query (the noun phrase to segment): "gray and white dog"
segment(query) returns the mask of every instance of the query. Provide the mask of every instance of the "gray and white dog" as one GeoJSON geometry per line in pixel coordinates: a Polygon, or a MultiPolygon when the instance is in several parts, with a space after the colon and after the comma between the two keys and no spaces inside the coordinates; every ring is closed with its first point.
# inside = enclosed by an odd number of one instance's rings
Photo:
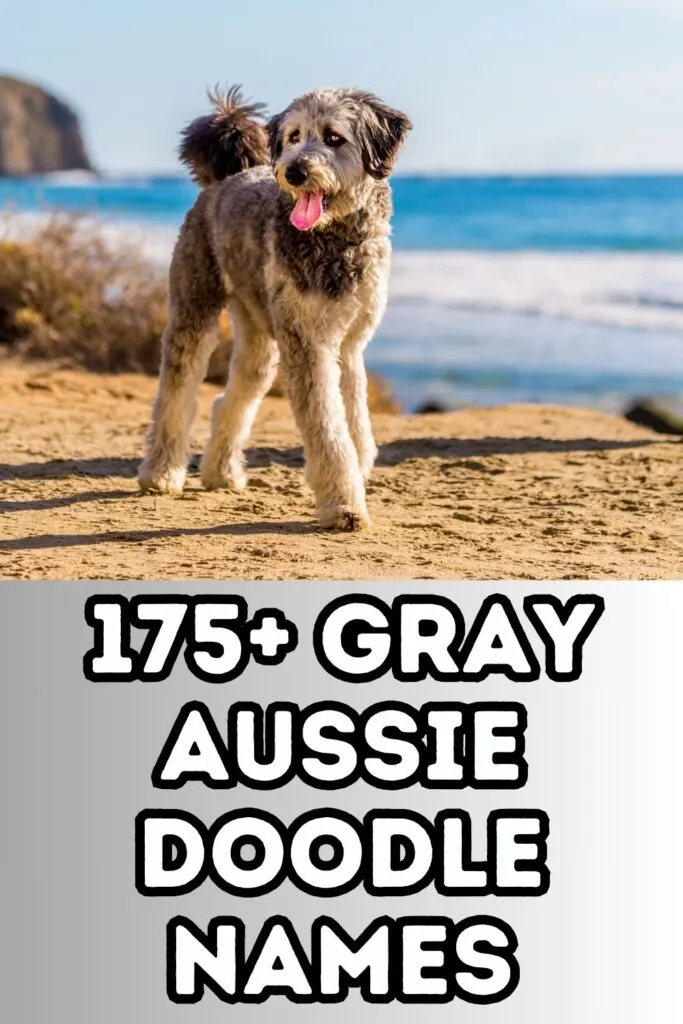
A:
{"type": "Polygon", "coordinates": [[[191,123],[183,133],[179,154],[203,189],[181,228],[170,268],[169,321],[165,331],[159,384],[147,450],[138,478],[141,489],[178,494],[184,486],[196,393],[215,343],[219,312],[228,304],[235,336],[227,388],[214,405],[212,434],[200,466],[204,487],[242,489],[246,484],[244,450],[261,400],[272,384],[280,359],[297,424],[303,437],[307,479],[315,495],[318,521],[324,527],[353,531],[369,524],[364,485],[377,455],[368,410],[363,352],[385,310],[390,262],[391,193],[387,180],[411,124],[408,118],[369,93],[350,89],[318,90],[297,98],[285,111],[262,124],[260,105],[246,105],[237,88],[211,94],[214,112],[191,123]]]}

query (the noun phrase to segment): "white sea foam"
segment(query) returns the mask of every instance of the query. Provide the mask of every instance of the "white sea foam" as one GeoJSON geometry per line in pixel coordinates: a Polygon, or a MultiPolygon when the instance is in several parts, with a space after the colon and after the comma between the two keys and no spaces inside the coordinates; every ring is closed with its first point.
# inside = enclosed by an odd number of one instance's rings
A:
{"type": "MultiPolygon", "coordinates": [[[[575,253],[534,252],[414,251],[397,250],[394,254],[390,292],[393,303],[406,301],[430,305],[433,313],[448,316],[448,310],[481,311],[567,319],[587,324],[683,333],[683,254],[653,253],[575,253]]],[[[139,244],[148,256],[162,267],[169,261],[177,232],[174,227],[145,227],[111,224],[104,228],[114,243],[119,237],[139,244]]]]}
{"type": "Polygon", "coordinates": [[[70,171],[57,171],[46,174],[42,176],[41,180],[51,187],[88,187],[100,183],[102,179],[96,172],[83,170],[72,170],[70,171]]]}
{"type": "Polygon", "coordinates": [[[417,252],[397,251],[394,256],[390,296],[395,300],[425,303],[431,306],[560,318],[609,326],[683,332],[683,254],[641,253],[576,253],[521,252],[507,253],[481,252],[417,252]]]}
{"type": "MultiPolygon", "coordinates": [[[[390,292],[392,304],[424,305],[426,317],[442,320],[453,310],[554,318],[610,327],[683,333],[683,254],[598,252],[594,253],[448,251],[414,251],[398,250],[394,252],[390,292]]],[[[177,226],[103,221],[101,229],[114,246],[122,242],[138,246],[161,270],[168,265],[177,233],[177,226]]],[[[4,231],[15,236],[30,231],[48,215],[41,213],[11,214],[4,231]]]]}
{"type": "MultiPolygon", "coordinates": [[[[145,225],[135,222],[115,222],[83,216],[82,223],[86,229],[96,227],[113,248],[124,245],[138,248],[143,255],[161,270],[165,270],[168,266],[178,232],[176,227],[161,225],[145,225]]],[[[20,213],[9,210],[0,216],[0,237],[15,239],[29,236],[36,230],[47,222],[54,214],[40,211],[24,211],[20,213]]]]}

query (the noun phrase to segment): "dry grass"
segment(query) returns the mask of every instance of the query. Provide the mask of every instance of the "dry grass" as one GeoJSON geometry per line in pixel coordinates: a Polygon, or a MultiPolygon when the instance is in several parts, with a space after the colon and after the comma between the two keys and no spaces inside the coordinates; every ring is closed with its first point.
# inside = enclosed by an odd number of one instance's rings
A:
{"type": "MultiPolygon", "coordinates": [[[[5,217],[4,231],[0,225],[0,343],[25,358],[51,359],[64,366],[81,366],[91,371],[156,373],[159,365],[160,340],[167,316],[167,279],[134,245],[110,244],[98,226],[79,216],[56,213],[19,237],[12,229],[11,216],[5,217]]],[[[226,312],[220,320],[220,343],[209,365],[208,378],[219,382],[226,380],[231,342],[231,326],[226,312]]],[[[373,378],[370,387],[371,408],[379,412],[397,411],[397,406],[383,381],[373,378]]],[[[273,393],[283,392],[278,380],[273,393]]]]}
{"type": "Polygon", "coordinates": [[[166,316],[166,285],[164,279],[132,248],[109,245],[100,231],[80,218],[56,214],[17,241],[7,237],[0,243],[0,339],[14,351],[28,357],[47,358],[97,371],[129,370],[152,373],[158,368],[159,340],[166,316]]]}

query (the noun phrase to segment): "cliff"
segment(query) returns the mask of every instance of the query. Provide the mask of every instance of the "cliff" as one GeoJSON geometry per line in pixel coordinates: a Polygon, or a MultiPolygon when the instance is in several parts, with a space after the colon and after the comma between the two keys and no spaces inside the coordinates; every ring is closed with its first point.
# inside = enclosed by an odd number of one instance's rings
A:
{"type": "Polygon", "coordinates": [[[78,117],[66,104],[38,86],[7,76],[0,75],[0,176],[27,176],[59,171],[92,170],[82,138],[78,117]]]}

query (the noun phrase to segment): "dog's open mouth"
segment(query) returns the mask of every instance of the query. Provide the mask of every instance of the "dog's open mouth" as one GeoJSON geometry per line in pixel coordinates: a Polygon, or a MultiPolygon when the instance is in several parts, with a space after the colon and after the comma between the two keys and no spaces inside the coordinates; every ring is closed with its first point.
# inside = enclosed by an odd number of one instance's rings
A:
{"type": "Polygon", "coordinates": [[[297,200],[291,215],[290,220],[294,227],[301,231],[311,230],[320,220],[324,211],[324,201],[323,196],[319,194],[303,193],[297,200]]]}

